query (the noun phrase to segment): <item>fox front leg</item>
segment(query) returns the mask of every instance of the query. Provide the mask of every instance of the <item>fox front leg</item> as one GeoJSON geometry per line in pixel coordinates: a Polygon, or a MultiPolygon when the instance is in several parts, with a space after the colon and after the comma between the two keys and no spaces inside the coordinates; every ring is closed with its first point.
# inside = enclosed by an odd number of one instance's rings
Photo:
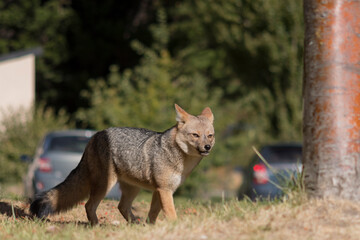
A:
{"type": "Polygon", "coordinates": [[[175,220],[177,219],[177,215],[176,213],[174,204],[173,199],[173,192],[168,190],[158,189],[157,190],[157,191],[159,195],[161,207],[164,212],[167,219],[171,220],[175,220]]]}

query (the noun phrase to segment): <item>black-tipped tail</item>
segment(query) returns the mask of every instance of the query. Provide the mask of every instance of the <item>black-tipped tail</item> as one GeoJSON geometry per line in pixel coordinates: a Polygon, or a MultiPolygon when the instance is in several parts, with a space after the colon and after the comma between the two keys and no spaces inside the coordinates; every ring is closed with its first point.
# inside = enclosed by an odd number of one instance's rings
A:
{"type": "Polygon", "coordinates": [[[52,206],[51,203],[51,202],[48,198],[46,192],[45,192],[36,196],[34,201],[31,203],[30,208],[30,213],[35,216],[39,218],[43,218],[47,217],[47,216],[55,213],[55,211],[52,206]]]}

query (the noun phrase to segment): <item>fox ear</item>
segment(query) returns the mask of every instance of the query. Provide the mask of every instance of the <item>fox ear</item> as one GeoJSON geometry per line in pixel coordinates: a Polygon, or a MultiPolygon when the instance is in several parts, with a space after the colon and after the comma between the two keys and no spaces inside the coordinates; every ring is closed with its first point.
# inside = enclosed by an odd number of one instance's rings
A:
{"type": "Polygon", "coordinates": [[[184,123],[188,120],[189,116],[189,114],[179,106],[176,104],[175,103],[176,117],[176,121],[179,123],[184,123]]]}
{"type": "Polygon", "coordinates": [[[207,107],[202,111],[201,115],[207,118],[212,122],[214,121],[214,117],[212,112],[210,108],[208,107],[207,107]]]}

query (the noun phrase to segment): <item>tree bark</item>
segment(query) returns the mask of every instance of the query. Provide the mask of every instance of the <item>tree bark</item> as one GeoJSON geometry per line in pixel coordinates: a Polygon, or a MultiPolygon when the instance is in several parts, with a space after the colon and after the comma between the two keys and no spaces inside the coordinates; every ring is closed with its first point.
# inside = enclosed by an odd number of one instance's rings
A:
{"type": "Polygon", "coordinates": [[[360,58],[360,0],[304,0],[305,38],[303,99],[304,103],[303,128],[304,146],[303,152],[304,182],[307,193],[311,196],[318,197],[339,197],[345,199],[360,200],[360,58]]]}

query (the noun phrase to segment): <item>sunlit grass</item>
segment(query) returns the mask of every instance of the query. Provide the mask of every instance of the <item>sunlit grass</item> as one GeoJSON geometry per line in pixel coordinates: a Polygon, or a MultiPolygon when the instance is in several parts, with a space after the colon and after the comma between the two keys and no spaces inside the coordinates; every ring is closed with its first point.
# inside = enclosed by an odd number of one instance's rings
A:
{"type": "MultiPolygon", "coordinates": [[[[158,221],[155,225],[147,225],[144,220],[141,224],[126,224],[116,209],[117,201],[104,200],[97,211],[100,219],[100,225],[92,228],[86,221],[84,206],[80,204],[71,211],[49,218],[46,222],[35,219],[4,214],[3,209],[0,218],[0,239],[84,239],[88,240],[95,239],[228,239],[337,239],[331,237],[331,233],[339,239],[356,239],[360,233],[360,205],[351,202],[331,200],[313,200],[303,199],[299,200],[293,199],[299,195],[288,196],[287,201],[270,201],[254,202],[246,200],[239,201],[235,199],[216,202],[196,200],[176,199],[175,203],[179,219],[174,222],[167,222],[161,214],[158,221]]],[[[149,207],[149,201],[141,199],[134,204],[136,213],[144,219],[149,207]]],[[[1,202],[12,203],[15,209],[22,208],[26,213],[29,206],[19,201],[3,200],[1,202]]],[[[148,198],[146,194],[140,197],[148,198]]]]}
{"type": "Polygon", "coordinates": [[[2,198],[0,202],[0,239],[77,239],[81,240],[104,239],[129,239],[133,240],[142,239],[218,239],[327,239],[358,239],[360,232],[360,205],[349,201],[339,200],[325,200],[307,199],[306,195],[301,191],[294,189],[285,196],[274,201],[266,200],[253,202],[246,198],[240,201],[236,199],[222,199],[215,201],[196,199],[191,200],[183,197],[175,197],[175,204],[178,216],[177,220],[173,222],[167,221],[162,213],[155,225],[146,224],[146,218],[150,205],[151,193],[143,192],[139,195],[134,204],[134,211],[143,221],[139,224],[127,224],[118,211],[117,207],[118,201],[104,200],[100,205],[97,212],[100,221],[100,225],[92,227],[88,224],[83,202],[68,212],[53,216],[44,221],[33,219],[28,215],[29,204],[20,197],[2,198]]]}

